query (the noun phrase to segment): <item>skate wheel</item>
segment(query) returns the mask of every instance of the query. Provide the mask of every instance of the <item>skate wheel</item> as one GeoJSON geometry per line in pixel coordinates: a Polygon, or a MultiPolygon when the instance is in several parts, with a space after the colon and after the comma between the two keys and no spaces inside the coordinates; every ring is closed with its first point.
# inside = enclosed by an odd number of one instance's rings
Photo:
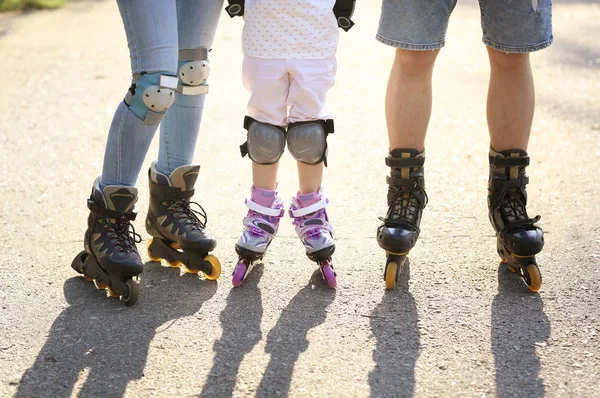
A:
{"type": "Polygon", "coordinates": [[[508,260],[506,258],[502,257],[501,258],[501,263],[506,264],[508,263],[508,260]]]}
{"type": "Polygon", "coordinates": [[[232,282],[232,283],[234,287],[238,287],[242,284],[245,279],[247,271],[248,271],[249,265],[246,261],[247,260],[240,260],[237,265],[233,273],[232,282]]]}
{"type": "Polygon", "coordinates": [[[84,279],[89,282],[93,282],[94,280],[94,278],[88,275],[83,275],[84,279]]]}
{"type": "Polygon", "coordinates": [[[538,267],[535,263],[531,263],[527,265],[526,272],[527,273],[526,278],[526,282],[531,292],[538,292],[541,287],[541,275],[538,267]]]}
{"type": "Polygon", "coordinates": [[[169,267],[174,268],[178,268],[182,266],[182,265],[181,261],[177,260],[166,260],[166,264],[167,263],[169,267]]]}
{"type": "Polygon", "coordinates": [[[159,262],[163,259],[152,255],[150,247],[153,241],[153,239],[150,239],[147,243],[146,248],[147,246],[147,253],[149,257],[150,260],[154,262],[159,262]]]}
{"type": "Polygon", "coordinates": [[[398,269],[398,264],[395,260],[391,262],[386,265],[385,278],[386,289],[394,289],[396,285],[398,269]]]}
{"type": "Polygon", "coordinates": [[[335,289],[337,285],[336,276],[335,272],[332,266],[329,262],[326,262],[321,268],[322,273],[323,277],[327,284],[329,288],[335,289]]]}
{"type": "Polygon", "coordinates": [[[119,298],[121,295],[118,293],[109,288],[106,290],[108,291],[108,295],[112,298],[119,298]]]}
{"type": "Polygon", "coordinates": [[[220,262],[216,256],[212,255],[208,255],[203,259],[207,262],[212,266],[212,271],[209,273],[204,272],[205,277],[210,280],[214,280],[218,279],[221,273],[221,266],[220,262]]]}
{"type": "Polygon", "coordinates": [[[182,265],[182,267],[185,273],[194,274],[192,275],[197,275],[200,271],[200,270],[192,268],[188,268],[186,265],[182,265]]]}
{"type": "Polygon", "coordinates": [[[96,280],[94,281],[95,285],[98,290],[106,290],[108,288],[108,284],[102,281],[96,280]]]}
{"type": "Polygon", "coordinates": [[[135,304],[138,300],[139,296],[139,284],[135,282],[131,279],[128,279],[125,283],[125,293],[121,297],[121,299],[126,306],[131,306],[135,304]]]}

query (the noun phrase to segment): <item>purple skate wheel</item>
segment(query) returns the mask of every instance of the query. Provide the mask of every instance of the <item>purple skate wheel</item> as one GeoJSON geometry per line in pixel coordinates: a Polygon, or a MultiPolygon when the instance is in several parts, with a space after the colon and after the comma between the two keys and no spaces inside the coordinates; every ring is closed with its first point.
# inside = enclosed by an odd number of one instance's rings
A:
{"type": "Polygon", "coordinates": [[[327,284],[329,288],[336,288],[337,284],[336,278],[336,274],[334,270],[332,265],[329,260],[325,260],[320,264],[323,277],[327,284]]]}
{"type": "Polygon", "coordinates": [[[241,259],[238,263],[233,273],[232,282],[233,286],[235,287],[239,287],[243,282],[245,278],[250,264],[247,260],[241,259]]]}

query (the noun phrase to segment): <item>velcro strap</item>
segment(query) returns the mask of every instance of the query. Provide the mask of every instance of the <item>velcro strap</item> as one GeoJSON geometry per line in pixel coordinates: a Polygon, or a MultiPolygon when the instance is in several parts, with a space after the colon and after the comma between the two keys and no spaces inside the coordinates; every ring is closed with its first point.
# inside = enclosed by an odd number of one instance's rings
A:
{"type": "Polygon", "coordinates": [[[386,183],[389,185],[397,187],[408,186],[414,186],[417,182],[413,179],[406,179],[398,178],[391,176],[387,176],[386,179],[386,183]]]}
{"type": "Polygon", "coordinates": [[[241,145],[240,144],[240,148],[241,156],[244,157],[248,154],[248,143],[247,141],[241,145]]]}
{"type": "Polygon", "coordinates": [[[325,230],[333,234],[334,232],[333,226],[326,221],[318,218],[313,218],[315,219],[310,219],[306,220],[297,226],[295,230],[298,236],[303,236],[306,231],[317,228],[321,230],[325,230]]]}
{"type": "Polygon", "coordinates": [[[498,189],[513,188],[523,187],[527,185],[529,181],[529,177],[523,177],[518,179],[504,180],[493,180],[492,184],[494,189],[498,189]]]}
{"type": "Polygon", "coordinates": [[[131,221],[135,220],[137,213],[133,212],[120,212],[108,209],[98,205],[90,198],[87,203],[88,209],[95,214],[110,218],[116,219],[125,218],[131,221]]]}
{"type": "Polygon", "coordinates": [[[281,217],[285,214],[285,210],[283,208],[279,209],[275,208],[271,208],[260,205],[255,202],[250,198],[246,198],[245,203],[247,208],[256,212],[268,216],[277,217],[281,217]]]}
{"type": "Polygon", "coordinates": [[[168,201],[172,200],[187,199],[191,198],[194,194],[195,189],[190,190],[186,191],[182,191],[177,188],[166,188],[163,194],[163,198],[168,201]]]}
{"type": "Polygon", "coordinates": [[[391,157],[387,156],[385,160],[387,166],[397,168],[406,168],[423,167],[425,159],[423,157],[405,158],[401,158],[391,157]]]}
{"type": "Polygon", "coordinates": [[[249,116],[245,116],[244,121],[244,129],[248,130],[251,124],[258,121],[255,120],[255,119],[249,116]]]}
{"type": "Polygon", "coordinates": [[[295,218],[302,217],[309,214],[313,213],[319,210],[323,209],[328,205],[329,201],[327,198],[323,198],[318,202],[304,208],[296,209],[290,209],[290,214],[295,218]]]}
{"type": "Polygon", "coordinates": [[[490,163],[497,167],[525,167],[529,165],[530,161],[529,156],[513,157],[501,157],[497,156],[490,158],[490,163]]]}
{"type": "Polygon", "coordinates": [[[328,119],[324,121],[324,123],[323,127],[326,134],[333,134],[335,131],[334,124],[334,120],[332,119],[328,119]]]}

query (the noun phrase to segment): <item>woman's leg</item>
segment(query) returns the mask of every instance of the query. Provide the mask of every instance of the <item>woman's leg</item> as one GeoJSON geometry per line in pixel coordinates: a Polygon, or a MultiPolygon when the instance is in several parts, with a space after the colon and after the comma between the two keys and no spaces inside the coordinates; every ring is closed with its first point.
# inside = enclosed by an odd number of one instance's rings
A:
{"type": "Polygon", "coordinates": [[[170,105],[169,96],[175,94],[170,88],[160,89],[171,80],[160,76],[175,75],[177,70],[177,21],[175,0],[118,0],[118,4],[125,29],[131,58],[131,67],[135,82],[128,91],[125,100],[118,107],[111,125],[104,157],[101,185],[134,186],[136,182],[150,144],[162,116],[170,105]],[[154,99],[156,103],[147,100],[154,99]],[[155,113],[152,109],[160,111],[155,113]]]}
{"type": "Polygon", "coordinates": [[[209,70],[207,54],[213,43],[223,4],[223,0],[177,0],[178,40],[179,59],[178,68],[180,90],[176,93],[175,102],[169,111],[162,124],[160,135],[160,145],[157,166],[157,170],[162,173],[168,175],[181,166],[192,164],[201,121],[206,92],[208,87],[205,80],[209,70]],[[196,81],[192,76],[200,77],[196,81]]]}

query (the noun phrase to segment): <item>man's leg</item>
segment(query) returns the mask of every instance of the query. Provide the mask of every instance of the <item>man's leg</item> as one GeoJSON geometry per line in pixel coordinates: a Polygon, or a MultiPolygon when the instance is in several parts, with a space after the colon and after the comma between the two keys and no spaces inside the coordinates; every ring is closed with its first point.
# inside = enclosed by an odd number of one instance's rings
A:
{"type": "Polygon", "coordinates": [[[424,150],[424,142],[432,108],[432,72],[437,55],[437,51],[416,51],[397,49],[395,59],[391,71],[388,83],[386,97],[386,116],[390,149],[403,148],[414,148],[420,151],[424,150]]]}
{"type": "Polygon", "coordinates": [[[488,47],[491,72],[489,86],[487,106],[487,117],[492,147],[497,151],[502,151],[510,149],[517,149],[526,150],[533,118],[535,100],[533,78],[528,53],[510,54],[498,51],[488,47]]]}

